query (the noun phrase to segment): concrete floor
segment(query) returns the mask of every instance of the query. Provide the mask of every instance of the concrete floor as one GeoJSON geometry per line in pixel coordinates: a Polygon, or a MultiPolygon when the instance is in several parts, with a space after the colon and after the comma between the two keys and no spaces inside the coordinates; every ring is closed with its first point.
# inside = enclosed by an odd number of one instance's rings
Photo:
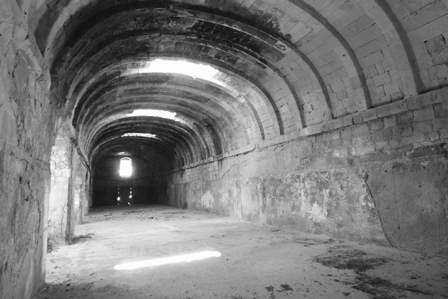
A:
{"type": "Polygon", "coordinates": [[[229,218],[193,211],[180,210],[166,207],[141,207],[132,209],[109,211],[105,210],[91,213],[88,223],[78,226],[76,244],[61,247],[49,254],[47,261],[47,286],[37,298],[80,298],[84,299],[145,298],[308,298],[448,298],[448,258],[428,257],[388,248],[331,239],[325,236],[304,234],[292,229],[252,224],[229,218]],[[114,270],[114,266],[131,261],[139,261],[196,252],[206,250],[221,251],[222,256],[186,263],[168,264],[133,270],[114,270]]]}

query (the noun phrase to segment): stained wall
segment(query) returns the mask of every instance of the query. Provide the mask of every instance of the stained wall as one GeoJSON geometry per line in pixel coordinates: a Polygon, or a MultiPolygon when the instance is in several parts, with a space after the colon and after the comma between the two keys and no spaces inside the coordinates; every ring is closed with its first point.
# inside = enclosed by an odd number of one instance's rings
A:
{"type": "Polygon", "coordinates": [[[407,250],[431,253],[448,254],[448,142],[448,89],[444,88],[415,97],[410,97],[391,104],[346,117],[343,121],[333,122],[308,136],[293,136],[255,147],[203,164],[191,165],[172,173],[169,188],[170,202],[177,206],[205,210],[264,223],[295,225],[298,230],[328,234],[335,237],[388,244],[407,250]]]}
{"type": "Polygon", "coordinates": [[[49,196],[50,182],[50,157],[53,135],[54,111],[51,107],[48,95],[49,77],[32,37],[28,32],[25,12],[19,7],[16,1],[1,1],[0,11],[0,179],[0,298],[27,298],[43,283],[44,275],[43,259],[46,249],[45,227],[46,223],[46,211],[45,198],[49,196]]]}

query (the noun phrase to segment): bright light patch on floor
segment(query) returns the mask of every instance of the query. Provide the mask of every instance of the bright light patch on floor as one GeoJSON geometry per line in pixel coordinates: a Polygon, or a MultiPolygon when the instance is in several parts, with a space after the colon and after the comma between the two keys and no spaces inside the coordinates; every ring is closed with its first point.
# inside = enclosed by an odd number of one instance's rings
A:
{"type": "Polygon", "coordinates": [[[177,113],[169,111],[164,110],[150,109],[137,109],[132,112],[128,114],[127,113],[127,117],[153,117],[167,119],[172,120],[178,122],[184,123],[184,121],[178,117],[177,118],[177,113]]]}
{"type": "Polygon", "coordinates": [[[152,259],[125,263],[119,264],[114,267],[115,270],[134,270],[144,268],[148,268],[166,265],[173,264],[183,263],[187,263],[195,261],[199,261],[211,258],[221,257],[221,253],[217,251],[202,251],[198,252],[179,255],[152,259]]]}
{"type": "Polygon", "coordinates": [[[219,74],[219,70],[209,65],[193,62],[185,60],[174,59],[158,58],[145,63],[145,64],[138,68],[127,70],[126,75],[138,74],[161,73],[165,73],[178,74],[188,76],[197,79],[210,80],[214,78],[219,74]]]}
{"type": "Polygon", "coordinates": [[[154,139],[158,139],[157,135],[150,133],[126,133],[120,136],[123,137],[138,137],[154,139]]]}
{"type": "Polygon", "coordinates": [[[123,178],[128,178],[132,176],[133,172],[132,159],[128,157],[125,157],[120,159],[119,170],[119,176],[123,178]]]}

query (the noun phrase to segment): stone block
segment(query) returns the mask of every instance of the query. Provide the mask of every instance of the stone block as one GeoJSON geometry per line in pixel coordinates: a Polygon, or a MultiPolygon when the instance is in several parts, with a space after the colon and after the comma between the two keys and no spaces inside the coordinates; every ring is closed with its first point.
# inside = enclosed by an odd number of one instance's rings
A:
{"type": "Polygon", "coordinates": [[[441,119],[437,119],[433,120],[433,124],[434,130],[447,129],[448,129],[448,118],[445,118],[441,119]]]}
{"type": "Polygon", "coordinates": [[[362,114],[363,113],[358,113],[352,116],[352,120],[353,124],[358,125],[356,124],[360,124],[364,122],[364,118],[362,114]]]}
{"type": "Polygon", "coordinates": [[[373,144],[375,145],[375,150],[378,151],[382,151],[388,149],[389,149],[389,143],[387,141],[383,140],[379,141],[377,141],[373,144]]]}
{"type": "Polygon", "coordinates": [[[353,141],[352,154],[356,156],[360,156],[368,154],[374,151],[375,149],[375,145],[372,141],[370,137],[366,136],[358,136],[353,138],[352,143],[353,141]]]}
{"type": "Polygon", "coordinates": [[[353,135],[356,136],[364,136],[369,134],[369,128],[367,124],[359,124],[361,125],[354,126],[353,129],[353,135]]]}
{"type": "Polygon", "coordinates": [[[323,130],[323,124],[317,124],[315,125],[309,126],[303,129],[302,131],[304,135],[315,135],[321,133],[323,130]]]}
{"type": "Polygon", "coordinates": [[[399,101],[388,104],[381,106],[375,108],[376,114],[379,118],[397,114],[401,113],[407,110],[407,106],[405,101],[403,100],[399,100],[399,101]]]}
{"type": "Polygon", "coordinates": [[[390,139],[388,142],[389,147],[393,149],[398,149],[396,148],[400,147],[400,140],[401,139],[393,137],[395,138],[390,139]]]}
{"type": "Polygon", "coordinates": [[[436,104],[433,106],[435,117],[438,118],[448,118],[448,105],[441,104],[439,103],[440,104],[436,104]]]}
{"type": "Polygon", "coordinates": [[[444,118],[442,119],[437,119],[433,121],[433,125],[434,131],[438,133],[440,139],[448,138],[448,118],[444,118]]]}
{"type": "Polygon", "coordinates": [[[353,124],[352,116],[346,116],[344,117],[338,118],[330,121],[323,126],[324,130],[329,131],[334,130],[345,127],[353,124]]]}
{"type": "Polygon", "coordinates": [[[381,132],[383,135],[385,140],[389,141],[395,139],[397,135],[396,136],[394,128],[388,128],[381,131],[381,132]]]}
{"type": "Polygon", "coordinates": [[[375,132],[374,132],[370,135],[373,142],[375,142],[385,140],[384,131],[377,131],[375,132]]]}
{"type": "Polygon", "coordinates": [[[378,119],[380,120],[375,120],[368,122],[368,126],[371,131],[373,131],[382,130],[384,127],[384,120],[382,119],[378,119]]]}
{"type": "Polygon", "coordinates": [[[448,139],[448,128],[441,128],[438,130],[439,136],[439,138],[442,139],[448,139]]]}
{"type": "Polygon", "coordinates": [[[418,96],[413,96],[407,99],[406,98],[406,102],[408,110],[415,110],[420,109],[425,106],[426,103],[422,100],[422,97],[418,96]]]}
{"type": "Polygon", "coordinates": [[[353,136],[353,128],[351,127],[346,127],[340,131],[341,139],[343,143],[343,144],[347,145],[351,145],[351,141],[353,136]]]}
{"type": "Polygon", "coordinates": [[[430,120],[434,119],[435,116],[434,115],[433,107],[431,106],[429,106],[423,109],[414,111],[414,121],[423,121],[430,120]]]}
{"type": "Polygon", "coordinates": [[[4,192],[3,191],[3,180],[5,173],[4,162],[5,158],[5,154],[3,150],[1,148],[0,153],[0,193],[4,192]]]}
{"type": "Polygon", "coordinates": [[[386,128],[395,127],[396,125],[396,117],[394,116],[391,116],[387,117],[383,119],[384,123],[384,128],[386,128]]]}
{"type": "Polygon", "coordinates": [[[376,113],[375,109],[369,109],[369,110],[362,112],[362,118],[364,122],[367,122],[378,118],[376,114],[376,113]]]}
{"type": "Polygon", "coordinates": [[[413,129],[411,125],[399,125],[395,127],[394,130],[395,135],[399,137],[408,137],[412,136],[413,132],[413,129]]]}
{"type": "Polygon", "coordinates": [[[425,141],[432,141],[436,140],[440,137],[439,136],[437,131],[433,129],[432,123],[431,121],[428,121],[424,122],[419,122],[414,124],[414,134],[415,140],[416,142],[425,141]]]}
{"type": "Polygon", "coordinates": [[[397,124],[408,124],[413,122],[414,117],[413,112],[406,112],[398,115],[396,117],[397,124]]]}

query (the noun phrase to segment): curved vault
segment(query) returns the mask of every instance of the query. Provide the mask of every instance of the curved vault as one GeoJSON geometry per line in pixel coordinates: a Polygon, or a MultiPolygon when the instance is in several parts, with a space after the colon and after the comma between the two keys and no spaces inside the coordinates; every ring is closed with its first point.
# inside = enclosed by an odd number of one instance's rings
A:
{"type": "Polygon", "coordinates": [[[352,1],[349,5],[342,1],[310,1],[300,0],[278,1],[226,1],[224,6],[221,1],[160,1],[124,0],[110,1],[88,0],[79,1],[55,0],[50,5],[36,4],[32,26],[39,46],[51,69],[53,98],[72,119],[81,150],[90,158],[106,144],[125,140],[122,135],[126,133],[151,133],[158,137],[144,140],[174,157],[178,166],[202,160],[282,135],[298,133],[306,127],[316,125],[418,92],[425,87],[418,73],[412,50],[406,47],[406,33],[394,16],[392,8],[382,1],[352,1]],[[372,69],[378,70],[379,66],[372,63],[371,53],[366,53],[365,43],[375,40],[384,58],[383,67],[387,64],[388,83],[379,84],[372,69]],[[362,19],[377,36],[360,39],[352,24],[362,19]],[[177,120],[153,115],[142,115],[134,112],[147,110],[167,111],[176,115],[177,120]],[[154,67],[155,62],[165,62],[165,66],[154,67]],[[195,74],[194,67],[199,68],[203,75],[195,74]]]}

